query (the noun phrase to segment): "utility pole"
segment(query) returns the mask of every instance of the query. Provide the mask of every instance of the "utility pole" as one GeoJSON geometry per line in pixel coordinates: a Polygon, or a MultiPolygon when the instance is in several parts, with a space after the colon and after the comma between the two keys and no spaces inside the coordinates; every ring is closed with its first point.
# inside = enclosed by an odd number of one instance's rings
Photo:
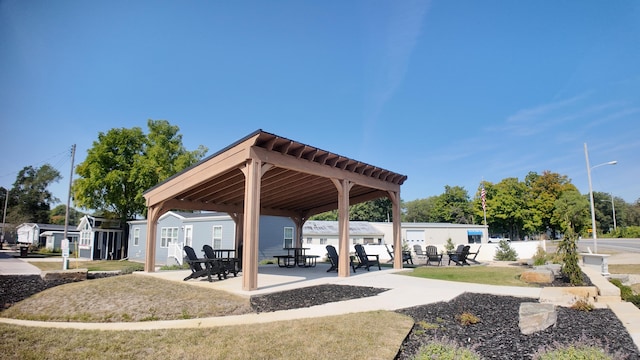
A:
{"type": "Polygon", "coordinates": [[[73,144],[71,150],[71,163],[69,181],[69,185],[67,203],[65,214],[65,223],[63,237],[61,246],[63,255],[63,270],[67,270],[68,268],[69,249],[68,229],[70,206],[71,191],[73,175],[74,164],[76,144],[73,144]]]}
{"type": "Polygon", "coordinates": [[[6,220],[7,203],[8,201],[9,190],[5,188],[5,197],[3,214],[2,225],[2,232],[0,236],[0,250],[2,249],[4,241],[5,234],[6,220]]]}

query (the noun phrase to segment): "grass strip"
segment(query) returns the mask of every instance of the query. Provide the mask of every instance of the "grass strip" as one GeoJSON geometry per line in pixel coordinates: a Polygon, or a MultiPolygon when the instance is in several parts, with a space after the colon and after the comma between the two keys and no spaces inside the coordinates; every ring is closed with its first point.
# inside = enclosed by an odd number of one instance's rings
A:
{"type": "Polygon", "coordinates": [[[8,341],[0,342],[0,351],[4,359],[113,359],[156,359],[160,358],[179,359],[335,359],[359,358],[372,359],[393,359],[413,324],[413,320],[406,316],[391,312],[378,311],[311,319],[306,319],[260,324],[229,326],[225,327],[139,331],[106,331],[37,328],[0,324],[0,336],[8,341]]]}

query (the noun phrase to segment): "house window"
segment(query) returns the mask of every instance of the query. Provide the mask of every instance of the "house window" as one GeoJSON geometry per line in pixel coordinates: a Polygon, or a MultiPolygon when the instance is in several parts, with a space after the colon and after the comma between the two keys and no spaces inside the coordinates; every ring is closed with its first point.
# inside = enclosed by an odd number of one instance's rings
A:
{"type": "Polygon", "coordinates": [[[327,238],[320,238],[320,244],[322,245],[326,245],[327,243],[327,238]]]}
{"type": "Polygon", "coordinates": [[[133,240],[133,246],[139,246],[140,234],[140,228],[136,228],[134,229],[133,240]]]}
{"type": "Polygon", "coordinates": [[[212,247],[215,249],[221,249],[222,247],[222,226],[218,225],[214,226],[213,227],[213,232],[212,247]]]}
{"type": "Polygon", "coordinates": [[[170,227],[165,228],[161,228],[161,242],[160,247],[165,248],[169,247],[169,244],[173,243],[177,243],[178,237],[178,228],[176,227],[170,227]]]}
{"type": "Polygon", "coordinates": [[[364,244],[374,244],[374,239],[372,238],[364,238],[363,241],[364,244]]]}
{"type": "Polygon", "coordinates": [[[91,247],[91,228],[89,224],[85,224],[84,227],[80,233],[80,247],[83,248],[87,249],[91,247]]]}
{"type": "Polygon", "coordinates": [[[192,247],[193,227],[192,225],[189,225],[184,227],[184,244],[188,246],[192,247]]]}
{"type": "Polygon", "coordinates": [[[294,247],[293,240],[293,227],[285,227],[284,230],[284,248],[287,248],[294,247]]]}
{"type": "Polygon", "coordinates": [[[312,244],[313,243],[313,239],[310,237],[308,238],[307,239],[307,244],[312,244]]]}

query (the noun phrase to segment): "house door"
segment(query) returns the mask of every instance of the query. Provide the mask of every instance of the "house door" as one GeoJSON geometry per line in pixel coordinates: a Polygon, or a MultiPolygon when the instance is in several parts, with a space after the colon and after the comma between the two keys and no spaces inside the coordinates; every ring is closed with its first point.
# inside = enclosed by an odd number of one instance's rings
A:
{"type": "Polygon", "coordinates": [[[423,245],[425,241],[425,234],[424,230],[407,230],[406,233],[406,240],[410,246],[417,245],[415,244],[422,245],[423,245]]]}
{"type": "Polygon", "coordinates": [[[192,225],[186,225],[184,228],[184,243],[187,247],[188,246],[192,247],[193,227],[192,225]]]}

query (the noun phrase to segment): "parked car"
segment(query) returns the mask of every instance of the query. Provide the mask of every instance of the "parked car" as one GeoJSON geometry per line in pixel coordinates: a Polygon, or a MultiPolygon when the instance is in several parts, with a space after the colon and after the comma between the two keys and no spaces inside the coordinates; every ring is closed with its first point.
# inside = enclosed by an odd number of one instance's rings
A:
{"type": "Polygon", "coordinates": [[[497,243],[504,239],[505,240],[509,242],[512,241],[508,238],[503,238],[502,236],[496,235],[494,235],[490,237],[488,241],[490,243],[497,243]]]}

